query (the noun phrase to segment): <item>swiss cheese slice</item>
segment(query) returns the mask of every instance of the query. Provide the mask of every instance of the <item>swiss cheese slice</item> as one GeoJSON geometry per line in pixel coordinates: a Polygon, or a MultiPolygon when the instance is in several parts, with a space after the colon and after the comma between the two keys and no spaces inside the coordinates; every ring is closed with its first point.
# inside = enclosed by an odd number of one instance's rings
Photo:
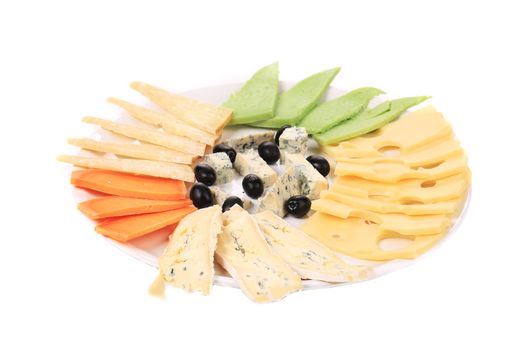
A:
{"type": "Polygon", "coordinates": [[[468,188],[470,179],[470,173],[466,171],[459,174],[435,180],[415,179],[409,179],[394,183],[385,183],[366,180],[357,177],[343,176],[337,177],[330,189],[331,191],[354,196],[366,198],[379,198],[384,201],[401,203],[405,202],[416,202],[427,203],[450,200],[463,196],[468,188]]]}
{"type": "Polygon", "coordinates": [[[263,211],[254,216],[263,232],[267,242],[272,249],[293,269],[304,279],[311,279],[332,282],[339,282],[356,281],[368,278],[372,271],[367,267],[356,265],[348,265],[342,260],[332,251],[300,230],[292,226],[284,220],[270,211],[263,211]]]}
{"type": "Polygon", "coordinates": [[[199,291],[206,295],[210,292],[213,283],[214,271],[214,254],[218,235],[222,229],[221,208],[216,205],[204,209],[200,209],[187,216],[180,222],[175,230],[171,235],[168,245],[159,260],[160,277],[154,283],[150,291],[161,294],[163,289],[157,286],[165,281],[188,292],[199,291]]]}
{"type": "Polygon", "coordinates": [[[397,148],[402,155],[411,152],[427,145],[437,140],[450,137],[452,133],[451,125],[445,120],[440,112],[429,106],[411,113],[400,119],[385,126],[374,133],[350,140],[342,142],[335,146],[327,146],[323,147],[323,151],[335,157],[341,156],[356,157],[378,157],[382,156],[382,150],[386,148],[397,148]]]}
{"type": "Polygon", "coordinates": [[[272,251],[266,242],[262,232],[254,218],[247,212],[237,205],[223,214],[223,232],[219,235],[216,253],[216,260],[238,283],[242,291],[251,299],[256,302],[267,302],[280,300],[290,293],[301,290],[302,286],[300,277],[286,264],[282,258],[272,251]]]}
{"type": "Polygon", "coordinates": [[[366,210],[356,208],[352,206],[328,199],[320,199],[312,202],[312,209],[317,211],[335,216],[341,218],[347,218],[354,217],[363,219],[378,225],[380,229],[394,231],[404,235],[424,235],[442,233],[450,224],[450,218],[445,215],[410,215],[390,213],[390,214],[376,213],[366,210]]]}
{"type": "Polygon", "coordinates": [[[394,231],[382,230],[379,225],[374,224],[360,218],[355,217],[344,219],[323,213],[318,212],[308,219],[301,229],[312,237],[325,245],[329,248],[342,254],[362,259],[380,261],[396,259],[412,259],[418,257],[429,249],[443,237],[444,232],[439,234],[418,236],[402,235],[394,231]],[[401,238],[409,240],[408,245],[402,248],[394,250],[385,250],[380,247],[380,241],[390,238],[401,238]]]}

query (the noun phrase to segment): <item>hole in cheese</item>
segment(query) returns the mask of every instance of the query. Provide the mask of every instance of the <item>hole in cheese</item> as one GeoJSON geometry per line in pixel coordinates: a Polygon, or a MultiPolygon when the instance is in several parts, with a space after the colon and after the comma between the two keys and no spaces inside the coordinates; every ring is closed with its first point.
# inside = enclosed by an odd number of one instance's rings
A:
{"type": "Polygon", "coordinates": [[[378,151],[382,153],[384,157],[392,157],[399,156],[400,154],[400,148],[397,146],[391,145],[387,145],[389,146],[384,146],[378,149],[378,151]]]}
{"type": "Polygon", "coordinates": [[[332,238],[338,239],[342,237],[338,234],[332,234],[332,238]]]}
{"type": "Polygon", "coordinates": [[[394,251],[404,249],[410,246],[415,238],[415,236],[405,236],[398,233],[398,232],[387,230],[382,232],[378,239],[378,246],[381,250],[386,251],[394,251]]]}
{"type": "Polygon", "coordinates": [[[426,180],[428,181],[424,181],[419,185],[423,188],[428,188],[432,187],[436,185],[436,181],[434,180],[426,180]]]}
{"type": "Polygon", "coordinates": [[[438,162],[437,162],[426,164],[419,166],[412,167],[413,170],[424,169],[430,169],[435,168],[444,163],[444,161],[440,161],[438,162]]]}
{"type": "Polygon", "coordinates": [[[410,205],[425,204],[421,201],[416,199],[407,198],[405,198],[400,201],[400,204],[405,205],[410,205]]]}

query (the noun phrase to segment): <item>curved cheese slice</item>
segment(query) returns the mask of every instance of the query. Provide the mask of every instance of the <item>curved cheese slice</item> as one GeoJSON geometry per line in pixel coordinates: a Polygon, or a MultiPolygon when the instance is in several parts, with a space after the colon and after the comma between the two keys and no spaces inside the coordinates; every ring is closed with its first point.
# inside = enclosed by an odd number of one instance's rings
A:
{"type": "Polygon", "coordinates": [[[362,280],[370,276],[371,271],[368,267],[355,265],[349,265],[344,262],[332,251],[300,230],[292,226],[278,216],[269,211],[263,211],[254,216],[263,232],[267,242],[272,249],[293,269],[304,279],[311,279],[332,282],[342,282],[362,280]]]}
{"type": "Polygon", "coordinates": [[[330,189],[333,192],[365,198],[379,198],[384,201],[401,203],[411,201],[426,203],[449,200],[463,196],[468,188],[470,179],[470,175],[469,170],[465,172],[448,177],[435,180],[415,179],[407,179],[394,184],[371,181],[356,177],[344,176],[337,177],[330,189]]]}
{"type": "Polygon", "coordinates": [[[450,225],[450,218],[445,215],[419,215],[415,216],[400,214],[388,214],[374,213],[366,210],[358,209],[354,207],[328,199],[320,199],[312,202],[312,209],[317,211],[335,216],[341,218],[347,218],[354,217],[363,219],[374,223],[378,225],[380,229],[398,232],[403,235],[425,235],[441,233],[450,225]]]}
{"type": "Polygon", "coordinates": [[[213,259],[218,235],[222,230],[221,213],[221,208],[216,205],[204,209],[200,209],[185,217],[179,224],[170,237],[168,245],[159,260],[159,266],[160,276],[153,284],[150,290],[153,294],[163,295],[163,290],[162,286],[165,281],[188,292],[199,291],[206,295],[210,292],[213,281],[214,274],[213,259]]]}
{"type": "Polygon", "coordinates": [[[378,157],[382,156],[381,150],[388,147],[395,147],[403,154],[408,153],[438,140],[452,136],[452,130],[450,124],[445,120],[440,112],[429,106],[413,112],[402,118],[385,126],[374,133],[343,142],[336,146],[323,147],[323,151],[331,155],[336,155],[340,154],[352,157],[378,157]]]}
{"type": "Polygon", "coordinates": [[[346,255],[362,259],[381,261],[395,259],[413,259],[419,256],[428,250],[444,236],[444,233],[432,235],[418,236],[405,236],[392,231],[381,230],[379,226],[368,222],[360,218],[354,218],[344,219],[318,212],[308,219],[301,229],[313,238],[319,241],[331,249],[346,255]],[[403,238],[411,240],[408,246],[395,250],[384,250],[379,247],[380,241],[388,238],[403,238]]]}
{"type": "Polygon", "coordinates": [[[223,214],[223,232],[219,235],[216,253],[216,260],[239,284],[243,292],[251,299],[256,302],[266,302],[280,300],[290,293],[301,290],[302,286],[301,279],[277,254],[272,251],[266,242],[263,234],[254,218],[247,212],[237,205],[223,214]]]}

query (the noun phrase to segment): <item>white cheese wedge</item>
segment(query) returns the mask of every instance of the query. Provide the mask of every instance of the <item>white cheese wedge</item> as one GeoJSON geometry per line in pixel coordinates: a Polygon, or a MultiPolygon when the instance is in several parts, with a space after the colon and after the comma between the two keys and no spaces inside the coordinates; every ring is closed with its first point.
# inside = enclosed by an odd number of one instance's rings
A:
{"type": "Polygon", "coordinates": [[[328,183],[325,177],[323,177],[305,158],[303,154],[295,153],[297,154],[285,152],[284,161],[285,166],[293,168],[301,186],[301,193],[313,200],[320,198],[321,191],[328,189],[328,183]]]}
{"type": "Polygon", "coordinates": [[[307,150],[308,134],[305,128],[299,127],[290,127],[285,129],[279,138],[279,147],[281,152],[296,153],[305,154],[306,150],[307,150]]]}
{"type": "Polygon", "coordinates": [[[301,190],[299,181],[294,172],[294,169],[288,168],[283,174],[279,176],[274,185],[268,188],[268,189],[260,201],[260,205],[257,211],[264,211],[269,210],[281,217],[284,217],[287,213],[285,209],[285,202],[292,196],[301,194],[301,190]]]}
{"type": "Polygon", "coordinates": [[[250,149],[257,149],[260,143],[267,141],[274,141],[275,133],[274,131],[264,131],[260,132],[252,133],[248,135],[239,137],[231,138],[225,142],[227,144],[233,148],[238,152],[244,153],[246,151],[250,149]]]}
{"type": "MultiPolygon", "coordinates": [[[[228,197],[233,196],[232,194],[224,191],[218,187],[216,186],[211,186],[208,188],[210,188],[212,195],[213,199],[213,203],[218,205],[222,207],[222,206],[224,202],[228,197]]],[[[246,209],[250,209],[252,205],[252,203],[249,199],[245,198],[241,198],[241,199],[243,203],[243,208],[246,209]]]]}
{"type": "Polygon", "coordinates": [[[245,176],[249,174],[254,174],[260,177],[266,187],[271,185],[276,182],[277,175],[275,171],[260,157],[257,151],[249,150],[244,153],[237,153],[234,163],[234,167],[240,175],[245,176]]]}
{"type": "Polygon", "coordinates": [[[232,163],[228,155],[224,152],[219,152],[215,153],[206,154],[203,158],[203,163],[207,164],[213,168],[216,174],[216,179],[215,184],[219,185],[231,182],[234,177],[234,171],[232,163]]]}
{"type": "Polygon", "coordinates": [[[168,245],[159,260],[159,277],[153,284],[149,291],[153,294],[163,295],[164,280],[176,287],[181,288],[189,292],[199,291],[208,296],[212,286],[214,275],[214,254],[218,235],[222,229],[221,207],[216,205],[208,208],[198,210],[185,217],[179,224],[170,237],[168,245]]]}
{"type": "Polygon", "coordinates": [[[280,300],[291,293],[302,289],[301,279],[277,254],[272,251],[266,242],[263,234],[254,218],[240,206],[236,205],[223,214],[223,232],[219,235],[215,258],[220,265],[225,268],[228,272],[238,283],[243,292],[252,300],[256,302],[267,302],[280,300]]]}
{"type": "Polygon", "coordinates": [[[282,219],[269,211],[264,211],[255,215],[255,218],[262,230],[268,244],[282,259],[304,279],[310,279],[331,282],[339,282],[358,281],[370,277],[372,270],[368,267],[357,265],[349,265],[339,258],[334,252],[300,230],[292,226],[282,219]]]}

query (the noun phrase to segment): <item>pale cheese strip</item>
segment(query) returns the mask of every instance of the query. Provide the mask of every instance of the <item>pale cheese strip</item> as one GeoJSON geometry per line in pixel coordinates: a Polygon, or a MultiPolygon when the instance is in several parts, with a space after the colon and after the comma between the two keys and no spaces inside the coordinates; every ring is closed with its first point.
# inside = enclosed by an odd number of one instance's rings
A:
{"type": "Polygon", "coordinates": [[[143,107],[115,98],[109,98],[107,101],[122,108],[133,117],[141,121],[161,128],[168,133],[184,137],[197,142],[209,145],[214,145],[217,135],[204,131],[187,124],[186,122],[169,113],[156,111],[143,107]]]}
{"type": "Polygon", "coordinates": [[[291,293],[302,289],[301,279],[284,261],[284,260],[272,251],[266,242],[263,234],[252,215],[236,205],[223,214],[223,232],[219,235],[216,253],[216,260],[238,283],[243,292],[252,300],[256,302],[267,302],[280,300],[291,293]]]}
{"type": "Polygon", "coordinates": [[[138,144],[128,143],[128,144],[104,142],[83,138],[80,139],[68,139],[68,144],[80,147],[81,148],[98,152],[112,153],[116,155],[147,160],[151,160],[169,162],[184,164],[192,164],[193,160],[195,156],[159,146],[147,144],[138,144]]]}
{"type": "Polygon", "coordinates": [[[333,156],[362,157],[378,157],[382,156],[381,149],[387,147],[394,147],[398,148],[401,154],[405,154],[427,145],[437,140],[443,139],[451,136],[452,130],[450,124],[445,120],[440,112],[429,106],[408,114],[404,117],[383,127],[374,133],[343,142],[336,146],[329,146],[323,147],[323,151],[333,156]]]}
{"type": "Polygon", "coordinates": [[[358,281],[371,277],[372,270],[367,267],[358,265],[348,265],[343,261],[332,251],[300,230],[292,226],[278,216],[270,211],[265,211],[254,215],[269,245],[282,259],[304,279],[310,279],[331,282],[339,282],[358,281]]]}
{"type": "Polygon", "coordinates": [[[231,120],[232,114],[232,110],[224,107],[214,105],[171,93],[154,86],[140,82],[133,82],[131,87],[145,96],[164,110],[172,114],[177,118],[183,120],[190,125],[213,134],[215,134],[231,120]]]}
{"type": "Polygon", "coordinates": [[[452,214],[456,213],[459,206],[462,202],[462,198],[458,199],[433,203],[423,204],[402,204],[390,202],[385,202],[380,200],[357,197],[352,196],[330,191],[325,191],[321,193],[321,198],[329,199],[358,208],[380,213],[400,213],[408,215],[419,215],[442,214],[452,214]]]}
{"type": "Polygon", "coordinates": [[[450,217],[446,215],[410,215],[391,213],[387,214],[381,213],[376,213],[362,209],[358,209],[352,206],[328,199],[320,199],[312,202],[312,209],[316,211],[332,215],[343,219],[353,217],[360,218],[375,224],[379,225],[380,229],[394,231],[402,235],[428,235],[442,233],[450,224],[450,217]]]}
{"type": "Polygon", "coordinates": [[[143,175],[181,180],[187,182],[192,182],[195,180],[192,168],[188,165],[165,162],[137,159],[118,159],[96,158],[63,155],[58,157],[59,161],[69,163],[81,167],[92,168],[129,173],[139,175],[143,175]]]}
{"type": "Polygon", "coordinates": [[[382,261],[396,259],[413,259],[421,255],[429,249],[444,236],[445,231],[439,234],[415,236],[405,236],[395,232],[380,229],[379,225],[371,224],[361,218],[352,218],[343,219],[327,214],[318,212],[309,218],[301,228],[303,231],[329,248],[342,254],[361,259],[369,260],[382,261]],[[392,250],[384,250],[379,247],[380,241],[389,238],[402,238],[411,240],[408,246],[400,249],[392,250]]]}
{"type": "Polygon", "coordinates": [[[170,237],[168,245],[159,259],[159,270],[161,281],[155,280],[150,291],[162,294],[162,288],[158,288],[156,284],[165,282],[189,292],[199,291],[205,295],[209,294],[213,283],[214,273],[214,254],[217,242],[217,238],[222,229],[221,207],[216,205],[211,207],[200,209],[183,218],[170,237]]]}
{"type": "Polygon", "coordinates": [[[193,141],[185,137],[181,137],[176,135],[172,135],[159,131],[136,126],[128,125],[93,117],[87,117],[83,118],[84,122],[97,125],[104,129],[121,135],[150,143],[161,146],[181,152],[187,153],[200,156],[204,154],[206,145],[205,144],[193,141]]]}
{"type": "Polygon", "coordinates": [[[411,179],[403,180],[397,183],[384,183],[367,180],[356,177],[344,176],[340,176],[335,179],[330,189],[333,192],[366,198],[379,198],[384,201],[403,203],[404,202],[415,202],[428,203],[448,200],[458,198],[464,195],[468,188],[470,181],[470,172],[467,170],[459,174],[435,180],[415,179],[411,179]]]}
{"type": "Polygon", "coordinates": [[[411,167],[401,161],[386,158],[362,159],[349,160],[346,162],[338,162],[335,171],[335,175],[342,176],[354,176],[379,182],[394,183],[407,179],[418,179],[435,180],[458,174],[467,170],[467,159],[465,155],[461,155],[454,158],[445,159],[441,162],[433,164],[428,164],[423,167],[411,167]]]}

